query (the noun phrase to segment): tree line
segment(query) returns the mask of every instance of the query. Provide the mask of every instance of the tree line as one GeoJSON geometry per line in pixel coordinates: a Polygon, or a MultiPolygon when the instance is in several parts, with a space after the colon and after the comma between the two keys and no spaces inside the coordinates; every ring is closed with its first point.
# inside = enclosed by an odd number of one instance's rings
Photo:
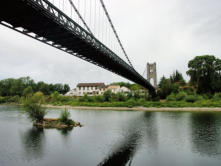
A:
{"type": "Polygon", "coordinates": [[[68,84],[63,84],[59,83],[55,84],[48,84],[42,81],[38,82],[36,82],[32,79],[29,77],[23,77],[16,79],[12,78],[6,79],[0,81],[0,96],[23,96],[27,93],[34,93],[39,91],[43,93],[45,95],[49,95],[56,91],[61,94],[64,94],[71,90],[68,84]]]}
{"type": "Polygon", "coordinates": [[[176,94],[180,92],[185,92],[186,94],[195,95],[204,95],[211,96],[217,93],[221,92],[221,60],[212,55],[205,55],[201,56],[197,56],[193,59],[188,62],[188,71],[186,72],[189,77],[190,77],[190,81],[186,82],[180,72],[176,70],[169,78],[167,78],[163,76],[160,80],[158,87],[158,94],[161,99],[164,99],[168,97],[168,96],[172,94],[176,94]]]}
{"type": "MultiPolygon", "coordinates": [[[[159,99],[176,100],[177,101],[181,100],[192,101],[194,100],[194,96],[203,96],[207,98],[211,98],[215,95],[221,96],[217,93],[221,92],[221,60],[212,55],[205,55],[201,56],[197,56],[193,59],[188,62],[188,71],[186,72],[190,79],[188,82],[183,79],[182,73],[176,70],[167,78],[164,75],[160,80],[158,87],[157,92],[159,99]]],[[[33,94],[40,91],[45,95],[49,96],[55,92],[58,92],[58,94],[64,94],[71,90],[68,84],[48,84],[41,81],[40,82],[36,82],[29,77],[21,77],[23,78],[15,79],[11,78],[0,81],[0,96],[28,96],[29,94],[33,94]]],[[[132,84],[123,82],[119,82],[115,83],[112,83],[112,85],[116,85],[128,87],[132,92],[126,95],[121,93],[117,94],[114,94],[109,91],[105,92],[105,94],[100,97],[94,97],[96,98],[86,96],[79,98],[79,101],[87,101],[92,100],[104,102],[115,101],[124,101],[132,99],[138,100],[140,99],[147,100],[151,100],[148,95],[144,94],[145,90],[140,86],[136,84],[132,84]]]]}

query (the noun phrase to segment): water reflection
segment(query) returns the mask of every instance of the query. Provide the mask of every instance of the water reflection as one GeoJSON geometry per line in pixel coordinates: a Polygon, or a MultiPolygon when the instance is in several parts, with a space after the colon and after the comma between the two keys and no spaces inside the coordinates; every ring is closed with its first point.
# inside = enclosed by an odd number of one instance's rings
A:
{"type": "Polygon", "coordinates": [[[43,157],[44,148],[45,138],[44,134],[44,130],[39,128],[34,127],[30,129],[29,130],[22,134],[21,139],[25,152],[25,153],[28,158],[28,159],[39,158],[43,157]]]}
{"type": "Polygon", "coordinates": [[[60,132],[62,137],[63,137],[64,141],[62,142],[67,143],[68,143],[71,138],[71,131],[75,128],[66,128],[62,129],[58,129],[56,130],[60,132]]]}
{"type": "Polygon", "coordinates": [[[221,149],[220,124],[221,120],[219,115],[218,117],[217,114],[211,113],[194,113],[192,114],[191,115],[191,127],[192,131],[191,135],[192,139],[192,147],[194,152],[197,152],[201,154],[202,155],[212,156],[216,156],[221,154],[221,149]]]}
{"type": "Polygon", "coordinates": [[[120,142],[120,144],[116,143],[117,146],[112,151],[98,166],[115,166],[113,165],[122,166],[126,166],[126,165],[130,166],[132,163],[133,158],[135,154],[139,148],[139,146],[142,142],[145,134],[146,135],[147,135],[148,142],[151,146],[153,145],[154,147],[158,145],[157,136],[157,130],[155,124],[155,119],[152,113],[148,112],[147,112],[143,114],[137,119],[132,123],[128,122],[128,127],[126,130],[127,135],[120,142]]]}
{"type": "Polygon", "coordinates": [[[58,129],[62,135],[62,136],[67,137],[68,137],[71,132],[73,129],[74,128],[65,128],[63,129],[58,129]]]}
{"type": "MultiPolygon", "coordinates": [[[[0,165],[17,166],[37,165],[40,166],[56,166],[65,165],[88,166],[100,164],[98,166],[125,166],[132,165],[136,166],[169,165],[182,165],[195,166],[199,165],[216,166],[220,166],[221,156],[221,113],[188,113],[144,112],[135,112],[95,111],[72,111],[72,116],[86,124],[83,129],[65,130],[49,129],[41,130],[30,127],[30,123],[23,117],[19,116],[19,112],[15,107],[14,111],[11,107],[5,108],[2,112],[0,107],[0,165]]],[[[60,110],[54,110],[49,116],[55,117],[59,115],[60,110]]]]}
{"type": "Polygon", "coordinates": [[[156,114],[155,114],[151,112],[145,112],[144,115],[144,124],[146,127],[146,142],[144,142],[148,144],[148,148],[151,148],[151,151],[156,151],[158,148],[158,133],[156,119],[156,114]]]}
{"type": "Polygon", "coordinates": [[[110,155],[101,162],[98,166],[113,166],[115,165],[120,166],[124,166],[128,163],[131,163],[133,157],[137,149],[139,142],[139,141],[141,138],[141,136],[139,132],[133,132],[135,133],[131,133],[126,137],[125,138],[118,147],[116,147],[110,155]]]}

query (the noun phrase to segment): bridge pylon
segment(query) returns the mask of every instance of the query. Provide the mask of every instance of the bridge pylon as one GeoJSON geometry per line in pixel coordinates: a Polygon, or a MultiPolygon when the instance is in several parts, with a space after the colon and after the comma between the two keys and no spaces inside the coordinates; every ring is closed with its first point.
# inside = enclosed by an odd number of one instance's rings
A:
{"type": "Polygon", "coordinates": [[[147,63],[147,79],[150,83],[151,79],[153,79],[154,86],[157,90],[157,74],[156,63],[147,63]]]}

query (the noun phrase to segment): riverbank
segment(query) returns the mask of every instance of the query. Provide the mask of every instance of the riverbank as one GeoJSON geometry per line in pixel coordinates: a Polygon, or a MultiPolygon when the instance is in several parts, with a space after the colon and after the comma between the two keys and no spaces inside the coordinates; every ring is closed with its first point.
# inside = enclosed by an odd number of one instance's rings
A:
{"type": "MultiPolygon", "coordinates": [[[[63,109],[67,108],[68,109],[87,110],[95,110],[100,111],[98,110],[102,110],[125,111],[139,111],[162,112],[166,111],[169,112],[180,112],[178,111],[187,112],[221,112],[221,107],[144,107],[140,106],[134,107],[128,108],[130,107],[103,107],[85,106],[79,106],[61,105],[57,106],[57,105],[48,104],[44,104],[43,107],[48,108],[63,109]]],[[[1,105],[9,105],[20,106],[23,104],[13,103],[3,103],[5,104],[0,104],[1,105]]]]}
{"type": "MultiPolygon", "coordinates": [[[[113,100],[109,101],[98,100],[100,96],[96,96],[93,98],[88,96],[79,98],[75,98],[64,96],[59,95],[61,96],[54,97],[54,95],[48,96],[43,95],[43,94],[39,92],[33,95],[38,98],[40,97],[41,99],[45,105],[62,106],[67,106],[75,108],[91,109],[110,110],[148,110],[146,111],[154,110],[158,110],[162,111],[167,110],[201,110],[219,110],[220,107],[221,109],[221,95],[218,97],[210,98],[212,99],[197,98],[197,100],[178,100],[180,101],[172,100],[163,100],[155,101],[140,99],[136,99],[132,98],[128,100],[124,101],[117,101],[113,100]]],[[[17,97],[15,101],[15,97],[0,97],[0,104],[13,103],[21,104],[25,101],[25,97],[17,97]]]]}
{"type": "Polygon", "coordinates": [[[178,108],[170,107],[163,107],[159,108],[155,107],[134,107],[130,108],[126,107],[97,107],[79,106],[72,106],[66,105],[62,106],[44,105],[44,107],[49,108],[53,108],[62,109],[66,108],[69,109],[86,110],[107,110],[124,111],[157,111],[161,112],[166,111],[176,111],[193,112],[197,112],[202,111],[207,112],[211,111],[216,112],[221,112],[221,107],[187,107],[178,108]]]}

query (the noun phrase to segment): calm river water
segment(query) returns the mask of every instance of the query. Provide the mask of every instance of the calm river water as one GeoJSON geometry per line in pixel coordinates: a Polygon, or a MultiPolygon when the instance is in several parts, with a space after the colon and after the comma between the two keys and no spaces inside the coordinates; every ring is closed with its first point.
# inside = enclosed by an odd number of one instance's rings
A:
{"type": "MultiPolygon", "coordinates": [[[[21,113],[21,108],[13,106],[0,106],[0,166],[174,166],[221,166],[221,113],[194,113],[184,112],[180,113],[172,112],[149,112],[115,111],[88,111],[70,110],[73,119],[85,125],[81,128],[75,128],[71,131],[65,131],[54,129],[37,130],[36,128],[32,127],[32,123],[21,113]]],[[[60,109],[49,109],[48,117],[58,117],[60,109]]]]}

